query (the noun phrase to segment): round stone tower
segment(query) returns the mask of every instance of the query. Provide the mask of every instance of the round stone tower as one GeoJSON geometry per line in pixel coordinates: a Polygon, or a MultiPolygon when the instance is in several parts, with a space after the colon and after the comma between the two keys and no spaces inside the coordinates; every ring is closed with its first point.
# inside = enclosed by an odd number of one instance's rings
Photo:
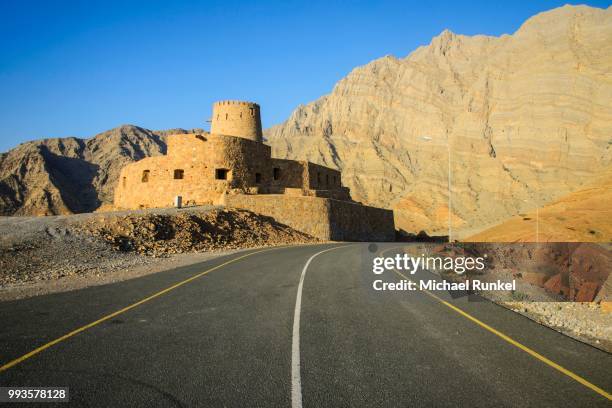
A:
{"type": "Polygon", "coordinates": [[[260,108],[258,104],[250,102],[236,101],[220,101],[213,104],[213,114],[211,124],[211,133],[225,135],[240,137],[260,142],[262,142],[262,128],[260,114],[260,108]]]}

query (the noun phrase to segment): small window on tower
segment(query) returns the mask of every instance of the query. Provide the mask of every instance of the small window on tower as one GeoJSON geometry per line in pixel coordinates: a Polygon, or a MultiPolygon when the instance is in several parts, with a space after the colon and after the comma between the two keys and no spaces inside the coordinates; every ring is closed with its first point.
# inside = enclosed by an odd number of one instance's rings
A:
{"type": "Polygon", "coordinates": [[[254,108],[252,107],[250,107],[250,115],[253,116],[254,116],[254,108]]]}
{"type": "Polygon", "coordinates": [[[183,179],[184,177],[184,170],[180,169],[175,169],[174,172],[174,179],[183,179]]]}
{"type": "Polygon", "coordinates": [[[226,112],[225,119],[227,120],[228,119],[228,115],[226,112]]]}
{"type": "Polygon", "coordinates": [[[215,178],[218,180],[227,180],[228,176],[228,170],[226,169],[216,169],[215,172],[215,178]]]}
{"type": "Polygon", "coordinates": [[[261,178],[261,173],[255,173],[255,182],[256,184],[260,184],[261,182],[262,176],[261,178]]]}
{"type": "Polygon", "coordinates": [[[144,170],[142,174],[141,182],[142,181],[144,183],[149,181],[149,177],[150,171],[148,170],[144,170]]]}
{"type": "Polygon", "coordinates": [[[275,180],[279,180],[280,178],[280,168],[273,168],[273,179],[275,180]]]}

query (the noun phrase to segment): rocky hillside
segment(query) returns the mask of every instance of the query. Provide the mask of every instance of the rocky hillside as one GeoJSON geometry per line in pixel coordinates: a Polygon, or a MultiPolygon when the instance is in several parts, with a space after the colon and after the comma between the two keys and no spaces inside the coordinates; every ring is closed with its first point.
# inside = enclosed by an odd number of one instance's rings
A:
{"type": "Polygon", "coordinates": [[[0,154],[0,215],[40,215],[65,214],[94,211],[103,205],[112,203],[114,188],[121,169],[126,163],[136,161],[144,157],[164,154],[166,149],[165,136],[169,133],[187,133],[181,129],[162,131],[152,131],[134,126],[126,125],[99,134],[89,139],[82,139],[71,137],[38,140],[24,143],[6,153],[0,154]]]}
{"type": "Polygon", "coordinates": [[[553,241],[562,242],[612,242],[612,198],[612,171],[576,191],[562,197],[536,211],[521,214],[464,240],[475,242],[549,242],[553,241]]]}
{"type": "Polygon", "coordinates": [[[318,240],[282,224],[277,223],[274,219],[243,210],[229,210],[213,207],[199,207],[186,209],[163,209],[46,217],[4,217],[0,219],[0,290],[9,286],[29,282],[56,280],[63,277],[111,275],[121,270],[142,265],[150,265],[154,262],[152,258],[167,257],[177,254],[218,251],[267,246],[308,243],[318,240]]]}
{"type": "Polygon", "coordinates": [[[403,59],[387,56],[355,69],[335,86],[331,93],[308,105],[298,107],[285,123],[268,130],[267,136],[277,156],[292,158],[303,158],[342,169],[344,183],[350,187],[354,198],[375,205],[396,208],[396,226],[411,232],[445,233],[448,216],[448,155],[451,163],[452,216],[454,229],[464,235],[542,205],[575,190],[611,165],[612,151],[612,8],[600,9],[583,6],[566,6],[531,17],[514,34],[498,37],[461,35],[445,31],[403,59]]]}

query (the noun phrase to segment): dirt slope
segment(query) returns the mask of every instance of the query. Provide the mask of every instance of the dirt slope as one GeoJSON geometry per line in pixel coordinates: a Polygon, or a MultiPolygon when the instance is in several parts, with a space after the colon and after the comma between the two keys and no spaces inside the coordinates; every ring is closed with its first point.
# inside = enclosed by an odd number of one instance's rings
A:
{"type": "Polygon", "coordinates": [[[466,238],[465,241],[482,242],[612,242],[612,172],[578,191],[571,193],[536,211],[531,211],[524,213],[498,225],[466,238]]]}

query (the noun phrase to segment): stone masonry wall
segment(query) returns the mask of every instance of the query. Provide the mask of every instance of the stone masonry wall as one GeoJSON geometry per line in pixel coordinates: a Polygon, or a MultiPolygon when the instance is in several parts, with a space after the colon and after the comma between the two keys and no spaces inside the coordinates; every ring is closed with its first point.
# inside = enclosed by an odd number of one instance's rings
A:
{"type": "Polygon", "coordinates": [[[222,203],[228,207],[246,209],[263,215],[272,217],[277,221],[312,236],[325,240],[329,240],[330,235],[328,217],[328,204],[325,199],[319,199],[301,196],[288,196],[281,194],[267,194],[263,195],[225,195],[222,203]]]}
{"type": "Polygon", "coordinates": [[[395,231],[393,211],[391,210],[367,206],[355,202],[335,200],[328,200],[329,206],[330,239],[336,241],[374,241],[383,242],[395,240],[395,231]]]}
{"type": "Polygon", "coordinates": [[[340,171],[336,170],[309,162],[305,162],[307,166],[307,171],[305,177],[306,178],[305,183],[309,189],[330,190],[341,187],[341,175],[340,171]]]}
{"type": "Polygon", "coordinates": [[[279,222],[285,224],[295,229],[323,240],[354,241],[391,241],[395,239],[395,234],[392,211],[366,206],[356,203],[316,197],[269,194],[267,195],[227,195],[223,197],[222,203],[228,207],[241,208],[275,218],[279,222]]]}
{"type": "Polygon", "coordinates": [[[217,204],[224,193],[246,193],[302,195],[306,196],[350,200],[349,190],[341,185],[341,175],[339,171],[304,161],[296,161],[271,158],[271,147],[264,144],[240,137],[204,133],[172,135],[168,136],[168,152],[166,156],[148,158],[126,165],[121,172],[118,185],[115,191],[115,207],[119,209],[165,207],[173,206],[174,197],[181,196],[185,205],[217,204]],[[226,170],[226,179],[218,179],[217,170],[226,170]],[[180,171],[180,178],[175,174],[180,171]]]}
{"type": "Polygon", "coordinates": [[[282,159],[272,158],[270,163],[272,168],[272,179],[270,185],[270,192],[275,192],[282,193],[284,188],[294,188],[303,189],[305,185],[304,178],[305,166],[306,162],[282,159]],[[275,168],[279,170],[277,172],[278,178],[274,179],[275,168]]]}
{"type": "Polygon", "coordinates": [[[269,167],[270,147],[266,145],[242,138],[207,134],[189,134],[168,136],[168,152],[166,156],[147,158],[125,166],[121,172],[118,185],[115,191],[115,208],[134,208],[167,207],[172,206],[174,197],[178,195],[182,196],[184,204],[215,204],[224,192],[234,190],[245,192],[256,187],[256,174],[260,173],[263,179],[272,179],[269,167]],[[228,170],[227,179],[216,179],[216,172],[219,168],[228,170]],[[182,171],[182,178],[175,178],[175,171],[182,171]]]}

